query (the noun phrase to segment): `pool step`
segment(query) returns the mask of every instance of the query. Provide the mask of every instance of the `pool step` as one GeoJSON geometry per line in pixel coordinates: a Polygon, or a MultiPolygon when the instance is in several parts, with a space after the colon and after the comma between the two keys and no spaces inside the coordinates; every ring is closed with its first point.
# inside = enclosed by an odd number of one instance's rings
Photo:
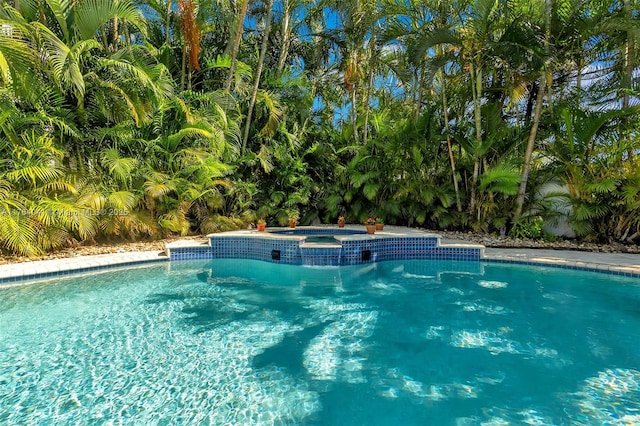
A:
{"type": "Polygon", "coordinates": [[[343,246],[339,243],[334,243],[312,242],[303,242],[300,244],[300,248],[325,248],[332,249],[330,248],[341,249],[342,247],[343,246]]]}
{"type": "Polygon", "coordinates": [[[314,266],[339,266],[341,263],[341,258],[342,248],[341,244],[333,243],[316,243],[314,242],[310,243],[302,242],[300,245],[301,260],[303,265],[314,266]]]}

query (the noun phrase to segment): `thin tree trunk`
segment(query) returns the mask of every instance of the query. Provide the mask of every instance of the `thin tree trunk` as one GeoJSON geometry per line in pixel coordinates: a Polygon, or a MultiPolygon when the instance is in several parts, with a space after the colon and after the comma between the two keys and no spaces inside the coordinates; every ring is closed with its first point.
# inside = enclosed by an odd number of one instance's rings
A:
{"type": "Polygon", "coordinates": [[[423,99],[424,72],[424,65],[422,62],[418,71],[418,90],[416,104],[416,112],[415,116],[416,122],[420,117],[421,107],[423,99]]]}
{"type": "Polygon", "coordinates": [[[128,28],[128,24],[125,20],[122,26],[125,39],[125,43],[127,47],[130,47],[131,45],[131,41],[130,34],[128,28]]]}
{"type": "Polygon", "coordinates": [[[373,87],[374,73],[374,66],[375,48],[376,48],[375,39],[376,35],[375,24],[372,29],[370,41],[369,40],[370,48],[370,54],[368,63],[369,67],[368,72],[367,86],[365,94],[364,103],[365,115],[364,119],[363,136],[363,145],[366,145],[368,137],[368,124],[370,111],[370,107],[369,103],[370,99],[370,93],[373,87]]]}
{"type": "Polygon", "coordinates": [[[118,51],[118,43],[119,39],[118,28],[118,16],[114,17],[112,22],[113,28],[113,36],[112,40],[113,46],[113,51],[116,52],[118,51]]]}
{"type": "Polygon", "coordinates": [[[516,201],[516,209],[514,214],[514,218],[517,219],[521,216],[524,204],[527,184],[530,171],[531,160],[540,119],[546,83],[546,73],[541,76],[539,88],[536,98],[536,102],[533,120],[526,149],[522,174],[516,201]]]}
{"type": "Polygon", "coordinates": [[[355,142],[357,143],[359,138],[358,139],[357,112],[357,93],[356,87],[357,89],[357,83],[353,85],[351,92],[351,103],[352,123],[353,137],[355,142]]]}
{"type": "Polygon", "coordinates": [[[255,104],[260,83],[260,80],[266,54],[271,26],[271,19],[273,7],[273,0],[268,0],[267,5],[266,23],[257,67],[251,100],[248,109],[242,146],[243,151],[246,149],[252,117],[253,111],[255,104]]]}
{"type": "MultiPolygon", "coordinates": [[[[523,168],[518,192],[516,200],[516,209],[514,213],[514,219],[518,219],[522,213],[530,169],[532,154],[534,149],[536,136],[541,114],[546,85],[551,71],[549,64],[550,60],[551,21],[552,5],[552,0],[545,0],[545,38],[544,42],[545,58],[545,68],[541,74],[533,120],[525,154],[523,168]]],[[[549,98],[552,91],[549,89],[549,98]]]]}
{"type": "Polygon", "coordinates": [[[172,5],[171,0],[167,0],[167,8],[165,26],[165,42],[169,47],[170,43],[170,19],[171,9],[172,5]]]}
{"type": "Polygon", "coordinates": [[[448,151],[449,156],[456,199],[456,204],[458,212],[462,212],[462,207],[460,197],[456,171],[455,161],[453,153],[450,132],[448,112],[448,106],[446,90],[446,71],[444,65],[441,69],[442,77],[442,90],[443,116],[445,128],[448,151]]]}
{"type": "Polygon", "coordinates": [[[283,72],[287,57],[291,38],[291,30],[290,23],[291,19],[290,0],[283,0],[283,9],[282,32],[283,38],[278,63],[277,69],[278,75],[281,75],[283,72]]]}
{"type": "MultiPolygon", "coordinates": [[[[368,85],[365,98],[364,104],[365,112],[363,132],[363,145],[366,145],[368,137],[368,124],[370,112],[370,107],[369,103],[370,99],[370,91],[372,90],[374,75],[372,68],[369,72],[368,85]]],[[[369,67],[371,68],[371,62],[369,67]]]]}
{"type": "Polygon", "coordinates": [[[477,146],[474,155],[474,166],[471,185],[470,210],[472,213],[476,207],[477,199],[477,188],[476,188],[480,170],[481,155],[479,153],[482,146],[482,134],[481,111],[482,81],[482,73],[480,69],[476,69],[471,61],[470,64],[470,74],[472,78],[472,89],[474,108],[475,133],[477,146]]]}
{"type": "Polygon", "coordinates": [[[248,6],[249,0],[243,0],[238,18],[238,21],[234,37],[234,41],[232,46],[231,55],[231,62],[228,75],[224,87],[225,91],[230,91],[231,87],[234,77],[236,64],[242,36],[244,26],[244,22],[248,6]]]}
{"type": "MultiPolygon", "coordinates": [[[[632,31],[628,29],[627,34],[624,58],[623,87],[624,89],[622,103],[622,109],[628,109],[630,102],[629,89],[631,89],[632,77],[634,69],[634,65],[633,60],[635,52],[634,39],[634,35],[632,31]]],[[[630,0],[624,0],[624,7],[625,15],[629,20],[633,20],[633,9],[632,11],[630,0]]],[[[633,158],[634,150],[630,148],[626,152],[630,161],[633,158]]],[[[624,128],[627,129],[630,127],[628,117],[623,118],[624,128]]],[[[626,129],[623,134],[624,139],[629,140],[629,133],[626,129]]]]}
{"type": "Polygon", "coordinates": [[[183,91],[185,87],[186,73],[187,51],[187,47],[186,42],[183,42],[182,60],[181,69],[181,76],[180,87],[183,91]]]}
{"type": "Polygon", "coordinates": [[[103,43],[103,47],[104,51],[108,52],[109,50],[109,43],[107,38],[106,23],[105,24],[101,26],[100,31],[101,38],[103,43]]]}
{"type": "MultiPolygon", "coordinates": [[[[633,34],[631,30],[627,31],[627,36],[625,45],[624,62],[623,87],[625,89],[631,89],[631,83],[633,71],[633,65],[634,45],[633,34]]],[[[630,3],[630,0],[624,0],[624,5],[625,15],[627,18],[632,19],[632,11],[630,3]]],[[[623,91],[622,108],[625,109],[629,107],[630,96],[629,95],[628,90],[623,91]]]]}

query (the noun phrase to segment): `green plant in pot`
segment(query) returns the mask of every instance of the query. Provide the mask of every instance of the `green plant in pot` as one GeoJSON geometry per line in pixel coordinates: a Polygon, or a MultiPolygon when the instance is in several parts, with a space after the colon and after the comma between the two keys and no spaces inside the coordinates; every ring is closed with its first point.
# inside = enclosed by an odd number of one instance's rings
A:
{"type": "Polygon", "coordinates": [[[299,211],[297,209],[293,209],[288,211],[288,217],[289,227],[291,228],[295,228],[295,227],[298,222],[300,215],[299,216],[299,211]]]}

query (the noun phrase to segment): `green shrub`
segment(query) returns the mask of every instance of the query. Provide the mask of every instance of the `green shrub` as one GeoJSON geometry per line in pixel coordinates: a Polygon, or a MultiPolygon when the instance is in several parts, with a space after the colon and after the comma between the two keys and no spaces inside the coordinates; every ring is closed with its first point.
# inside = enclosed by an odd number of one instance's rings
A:
{"type": "Polygon", "coordinates": [[[527,216],[520,219],[514,223],[508,235],[515,238],[532,239],[540,238],[543,236],[544,220],[539,216],[527,216]]]}

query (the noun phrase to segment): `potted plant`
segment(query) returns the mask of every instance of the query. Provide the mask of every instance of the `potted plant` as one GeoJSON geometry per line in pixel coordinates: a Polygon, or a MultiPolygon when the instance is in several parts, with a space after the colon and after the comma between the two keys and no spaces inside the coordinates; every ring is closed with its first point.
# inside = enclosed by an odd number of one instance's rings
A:
{"type": "Polygon", "coordinates": [[[376,229],[376,219],[372,217],[370,217],[365,220],[365,224],[367,231],[368,234],[374,234],[376,229]]]}
{"type": "Polygon", "coordinates": [[[384,223],[382,219],[378,218],[376,218],[376,221],[375,226],[376,230],[381,231],[382,231],[384,227],[384,223]]]}
{"type": "Polygon", "coordinates": [[[341,229],[342,228],[345,226],[345,219],[343,215],[339,215],[341,216],[338,216],[338,225],[341,229]]]}
{"type": "Polygon", "coordinates": [[[260,218],[257,222],[257,228],[259,232],[265,231],[266,227],[266,221],[264,218],[260,218]]]}
{"type": "Polygon", "coordinates": [[[297,223],[299,219],[299,214],[298,210],[291,210],[288,213],[289,228],[295,228],[297,223]]]}

